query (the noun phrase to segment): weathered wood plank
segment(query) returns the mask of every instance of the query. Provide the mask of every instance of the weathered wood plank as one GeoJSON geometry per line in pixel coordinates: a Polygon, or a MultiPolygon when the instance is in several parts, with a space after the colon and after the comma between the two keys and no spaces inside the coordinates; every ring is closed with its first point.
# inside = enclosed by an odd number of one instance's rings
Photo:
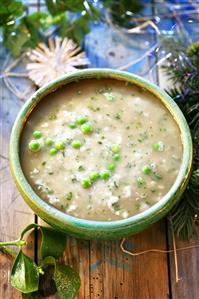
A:
{"type": "MultiPolygon", "coordinates": [[[[69,236],[66,236],[66,247],[62,261],[64,263],[71,266],[74,269],[79,273],[81,281],[81,286],[78,294],[77,299],[90,299],[91,286],[90,283],[90,265],[91,261],[90,256],[90,241],[81,239],[77,239],[69,236]]],[[[38,218],[38,223],[43,226],[48,226],[42,219],[38,218]]],[[[50,297],[55,299],[55,296],[50,297]]]]}
{"type": "MultiPolygon", "coordinates": [[[[174,256],[173,253],[169,254],[170,279],[171,291],[172,295],[172,299],[185,299],[189,298],[198,299],[199,297],[199,279],[198,272],[199,256],[199,252],[198,248],[194,248],[196,249],[192,249],[181,251],[177,251],[177,262],[178,272],[180,280],[176,283],[176,272],[174,256]]],[[[176,248],[199,245],[199,233],[198,237],[189,241],[181,241],[176,238],[176,248]]],[[[160,87],[165,88],[171,85],[171,81],[167,80],[165,75],[160,68],[159,71],[160,87]]],[[[173,249],[173,238],[170,223],[168,223],[168,249],[173,249]]],[[[198,228],[198,234],[199,230],[198,228]]]]}
{"type": "MultiPolygon", "coordinates": [[[[133,299],[140,298],[148,299],[152,298],[157,299],[162,298],[160,299],[168,298],[168,282],[167,259],[166,253],[159,255],[154,253],[136,257],[130,256],[121,252],[118,242],[113,242],[111,246],[106,246],[105,251],[105,260],[103,278],[104,276],[104,297],[100,298],[112,298],[116,299],[125,298],[133,299]]],[[[125,245],[126,249],[131,250],[139,251],[153,248],[166,249],[166,243],[164,235],[165,229],[163,221],[154,225],[147,230],[137,235],[128,238],[125,245]]]]}
{"type": "MultiPolygon", "coordinates": [[[[134,257],[130,256],[120,250],[120,241],[87,241],[73,238],[68,236],[66,248],[64,255],[64,262],[72,267],[79,272],[81,279],[81,286],[77,299],[136,299],[140,298],[149,299],[165,299],[169,298],[168,272],[167,254],[151,253],[142,256],[134,257]]],[[[125,248],[131,251],[136,251],[147,250],[153,248],[166,250],[165,223],[163,220],[142,233],[129,237],[125,244],[125,248]]],[[[40,219],[38,223],[45,225],[40,219]]]]}
{"type": "MultiPolygon", "coordinates": [[[[10,132],[17,113],[21,105],[18,99],[14,95],[10,93],[1,80],[0,85],[0,240],[5,241],[17,239],[23,227],[32,222],[34,222],[34,214],[25,203],[19,194],[14,184],[10,174],[8,156],[8,148],[10,132]]],[[[14,290],[11,286],[9,280],[10,272],[12,261],[2,254],[0,252],[0,290],[1,298],[15,299],[22,298],[18,291],[14,290]]],[[[7,56],[1,47],[0,59],[2,67],[7,56]]],[[[28,250],[29,254],[33,254],[32,247],[33,249],[33,243],[28,250]]]]}
{"type": "MultiPolygon", "coordinates": [[[[199,297],[199,278],[198,274],[199,256],[199,248],[190,249],[181,251],[177,251],[177,266],[179,278],[179,282],[176,282],[176,277],[175,264],[174,255],[172,254],[169,255],[170,269],[171,274],[170,279],[172,295],[172,299],[185,299],[189,298],[198,299],[199,297]]],[[[176,240],[176,248],[181,248],[183,247],[199,245],[199,237],[196,238],[189,241],[184,241],[176,240]]],[[[171,233],[171,229],[169,227],[169,243],[170,249],[173,249],[173,246],[171,233]]],[[[199,228],[198,231],[199,234],[199,228]]]]}

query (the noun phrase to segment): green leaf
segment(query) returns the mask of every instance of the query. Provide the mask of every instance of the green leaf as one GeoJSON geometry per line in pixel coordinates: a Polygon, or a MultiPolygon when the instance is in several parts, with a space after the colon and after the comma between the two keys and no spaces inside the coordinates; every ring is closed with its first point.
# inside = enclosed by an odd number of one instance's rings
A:
{"type": "Polygon", "coordinates": [[[30,231],[31,230],[39,227],[37,224],[33,223],[31,224],[30,224],[24,228],[22,232],[21,231],[20,239],[24,239],[23,238],[26,232],[30,231]]]}
{"type": "Polygon", "coordinates": [[[113,22],[121,26],[129,28],[130,27],[132,27],[132,21],[133,15],[138,13],[142,10],[143,6],[139,0],[130,0],[132,1],[126,0],[102,0],[103,5],[107,8],[111,15],[112,19],[113,22]]]}
{"type": "Polygon", "coordinates": [[[78,273],[73,270],[70,266],[61,264],[54,259],[54,258],[50,256],[45,258],[44,263],[48,265],[54,265],[55,269],[54,270],[54,278],[58,294],[60,299],[74,299],[76,296],[80,287],[80,278],[78,273]]]}
{"type": "Polygon", "coordinates": [[[66,241],[66,236],[62,233],[55,230],[51,228],[45,227],[40,227],[42,236],[42,238],[40,250],[41,256],[43,259],[48,256],[53,256],[54,258],[58,258],[63,255],[64,249],[65,251],[66,241]]]}
{"type": "Polygon", "coordinates": [[[54,276],[55,282],[60,299],[74,299],[76,296],[80,287],[80,278],[78,274],[69,266],[64,265],[57,262],[56,261],[56,266],[54,276]]]}
{"type": "Polygon", "coordinates": [[[72,23],[73,29],[68,35],[69,37],[73,39],[80,45],[81,45],[84,38],[86,34],[90,32],[89,21],[89,19],[87,15],[84,15],[79,18],[72,23]]]}
{"type": "Polygon", "coordinates": [[[27,31],[25,30],[24,26],[21,26],[21,25],[17,27],[12,25],[13,26],[5,26],[3,29],[4,44],[6,48],[8,48],[14,56],[19,56],[22,50],[22,49],[29,40],[30,38],[27,31]]]}
{"type": "Polygon", "coordinates": [[[57,15],[58,14],[69,10],[69,11],[73,12],[77,12],[81,11],[85,9],[84,4],[84,0],[47,0],[45,1],[49,12],[53,15],[57,15]]]}
{"type": "Polygon", "coordinates": [[[18,255],[15,260],[11,273],[11,282],[12,286],[24,293],[30,293],[38,290],[39,282],[39,274],[37,265],[27,256],[20,250],[18,255]]]}
{"type": "Polygon", "coordinates": [[[21,16],[23,13],[24,8],[22,3],[18,1],[10,0],[1,0],[0,11],[0,26],[1,26],[7,23],[12,21],[17,16],[21,16]]]}

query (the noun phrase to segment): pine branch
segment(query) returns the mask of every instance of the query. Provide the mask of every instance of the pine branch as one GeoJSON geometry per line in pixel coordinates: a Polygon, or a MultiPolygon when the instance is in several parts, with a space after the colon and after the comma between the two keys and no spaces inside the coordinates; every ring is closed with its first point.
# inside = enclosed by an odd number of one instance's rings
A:
{"type": "Polygon", "coordinates": [[[199,223],[199,43],[194,43],[186,48],[182,46],[181,42],[174,41],[173,43],[166,43],[167,50],[172,54],[169,58],[167,64],[163,67],[166,73],[174,83],[174,87],[167,91],[170,95],[180,107],[188,123],[191,132],[193,143],[193,171],[188,185],[183,195],[181,200],[174,208],[171,212],[171,217],[175,231],[178,237],[182,239],[188,239],[192,237],[196,234],[196,227],[199,223]]]}

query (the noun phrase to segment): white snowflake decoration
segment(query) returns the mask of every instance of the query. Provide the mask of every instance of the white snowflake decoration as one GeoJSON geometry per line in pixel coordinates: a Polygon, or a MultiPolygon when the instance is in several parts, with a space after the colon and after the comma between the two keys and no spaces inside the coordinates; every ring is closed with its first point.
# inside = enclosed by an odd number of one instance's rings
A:
{"type": "Polygon", "coordinates": [[[86,57],[85,53],[81,52],[81,48],[76,45],[73,40],[66,38],[62,39],[56,36],[55,39],[49,37],[48,43],[49,47],[46,46],[46,44],[42,43],[39,44],[36,49],[32,50],[28,55],[31,62],[27,64],[28,76],[36,85],[41,86],[58,77],[67,73],[75,71],[79,67],[88,65],[89,61],[86,57]]]}

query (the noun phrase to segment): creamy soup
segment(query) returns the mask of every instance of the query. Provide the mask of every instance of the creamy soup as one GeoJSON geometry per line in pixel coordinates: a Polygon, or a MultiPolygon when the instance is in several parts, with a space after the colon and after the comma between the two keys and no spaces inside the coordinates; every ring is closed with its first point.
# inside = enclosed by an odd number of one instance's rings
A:
{"type": "Polygon", "coordinates": [[[106,221],[124,219],[147,209],[159,201],[169,190],[177,177],[181,163],[182,151],[182,145],[179,129],[170,113],[157,98],[142,88],[118,80],[104,79],[85,79],[75,83],[72,83],[45,97],[38,106],[30,115],[23,132],[21,142],[21,162],[25,176],[37,194],[44,200],[68,214],[85,219],[102,220],[106,221]]]}

